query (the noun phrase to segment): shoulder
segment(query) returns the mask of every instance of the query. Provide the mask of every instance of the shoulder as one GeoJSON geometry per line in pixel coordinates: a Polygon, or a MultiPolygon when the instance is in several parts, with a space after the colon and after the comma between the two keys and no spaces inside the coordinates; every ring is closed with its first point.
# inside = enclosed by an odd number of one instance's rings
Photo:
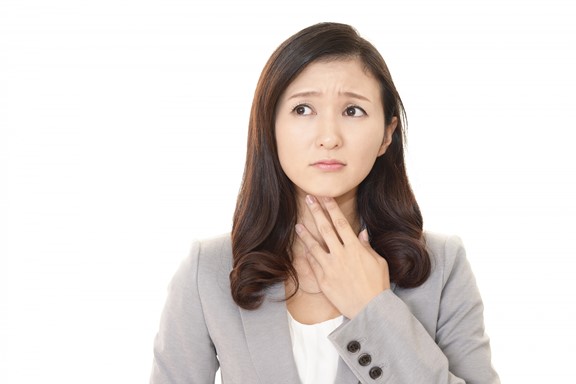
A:
{"type": "Polygon", "coordinates": [[[201,286],[225,285],[228,285],[228,277],[232,267],[232,259],[231,240],[229,234],[224,234],[213,237],[193,240],[190,251],[187,257],[183,259],[173,279],[172,284],[200,289],[201,286]]]}
{"type": "Polygon", "coordinates": [[[189,257],[198,259],[198,264],[204,267],[210,268],[214,265],[219,266],[232,264],[232,251],[230,234],[221,234],[221,235],[194,241],[192,245],[192,249],[189,257]]]}
{"type": "Polygon", "coordinates": [[[436,232],[428,231],[424,231],[424,240],[429,252],[435,255],[444,256],[452,256],[458,253],[464,248],[463,243],[460,237],[456,235],[444,234],[436,232]]]}
{"type": "Polygon", "coordinates": [[[450,272],[461,263],[467,263],[465,248],[462,240],[459,236],[439,233],[438,232],[424,231],[424,239],[432,264],[432,275],[441,275],[444,283],[451,273],[450,272]]]}
{"type": "Polygon", "coordinates": [[[429,279],[421,288],[434,287],[434,290],[443,303],[443,307],[454,305],[459,308],[463,306],[473,305],[477,305],[481,306],[481,300],[476,281],[472,268],[467,258],[463,242],[459,236],[451,235],[445,235],[429,232],[425,232],[425,240],[429,251],[429,255],[432,262],[432,270],[429,279]]]}
{"type": "Polygon", "coordinates": [[[201,275],[213,276],[215,275],[224,274],[227,280],[228,275],[232,268],[232,247],[230,234],[221,234],[221,235],[194,241],[192,247],[189,258],[196,262],[198,270],[201,275]]]}

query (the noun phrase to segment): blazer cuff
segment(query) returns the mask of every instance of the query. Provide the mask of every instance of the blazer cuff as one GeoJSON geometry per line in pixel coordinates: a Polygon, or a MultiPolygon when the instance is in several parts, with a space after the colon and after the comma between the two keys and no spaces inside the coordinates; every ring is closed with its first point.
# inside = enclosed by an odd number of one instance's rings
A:
{"type": "Polygon", "coordinates": [[[378,295],[354,318],[344,323],[328,336],[338,351],[339,355],[360,380],[367,383],[377,383],[394,382],[399,383],[410,382],[415,383],[426,382],[439,373],[439,369],[448,375],[448,361],[439,348],[418,320],[414,317],[406,304],[392,292],[389,288],[378,295]]]}

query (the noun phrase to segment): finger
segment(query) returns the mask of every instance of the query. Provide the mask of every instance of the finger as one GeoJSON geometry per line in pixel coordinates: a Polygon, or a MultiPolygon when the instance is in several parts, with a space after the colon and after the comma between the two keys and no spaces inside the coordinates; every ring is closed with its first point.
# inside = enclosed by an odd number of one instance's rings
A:
{"type": "Polygon", "coordinates": [[[358,238],[358,239],[362,245],[366,247],[370,247],[368,232],[366,228],[359,233],[358,238]]]}
{"type": "Polygon", "coordinates": [[[335,200],[330,197],[323,197],[322,201],[326,210],[327,211],[335,229],[336,229],[338,235],[344,244],[348,244],[356,240],[357,237],[353,229],[335,200]]]}
{"type": "Polygon", "coordinates": [[[332,223],[326,215],[321,205],[315,197],[307,194],[306,198],[306,202],[311,213],[319,233],[322,238],[331,252],[342,246],[340,239],[335,231],[332,223]]]}
{"type": "Polygon", "coordinates": [[[324,274],[324,270],[323,270],[322,266],[313,254],[307,250],[306,250],[305,254],[306,258],[315,277],[318,282],[320,283],[324,274]]]}
{"type": "Polygon", "coordinates": [[[314,259],[315,262],[321,266],[322,266],[327,254],[324,250],[320,244],[309,232],[304,225],[300,224],[296,224],[295,228],[296,232],[300,239],[304,244],[306,250],[306,254],[309,259],[314,259]]]}
{"type": "Polygon", "coordinates": [[[372,248],[372,247],[369,241],[369,238],[368,231],[365,227],[360,233],[359,232],[358,239],[363,246],[370,252],[370,254],[378,260],[383,258],[372,248]]]}

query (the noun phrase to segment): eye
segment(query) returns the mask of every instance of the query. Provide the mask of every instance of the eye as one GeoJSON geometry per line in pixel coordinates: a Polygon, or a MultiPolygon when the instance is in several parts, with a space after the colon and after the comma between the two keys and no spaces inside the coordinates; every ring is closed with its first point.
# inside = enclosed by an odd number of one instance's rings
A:
{"type": "Polygon", "coordinates": [[[366,115],[366,113],[361,107],[355,106],[350,106],[346,108],[344,112],[344,115],[352,117],[358,117],[366,115]]]}
{"type": "Polygon", "coordinates": [[[303,116],[312,114],[312,110],[308,105],[302,104],[300,104],[293,108],[292,112],[296,113],[297,115],[301,115],[303,116]]]}

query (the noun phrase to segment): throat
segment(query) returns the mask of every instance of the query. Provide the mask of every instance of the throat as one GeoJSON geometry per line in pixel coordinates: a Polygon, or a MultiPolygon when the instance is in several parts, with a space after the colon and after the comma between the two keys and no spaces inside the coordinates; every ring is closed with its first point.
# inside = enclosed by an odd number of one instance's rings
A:
{"type": "MultiPolygon", "coordinates": [[[[326,297],[322,292],[310,294],[306,293],[301,290],[297,290],[293,296],[286,301],[287,309],[294,320],[302,324],[317,324],[340,316],[341,314],[326,297]]],[[[288,287],[288,283],[286,287],[287,296],[293,291],[294,287],[288,287]]]]}

